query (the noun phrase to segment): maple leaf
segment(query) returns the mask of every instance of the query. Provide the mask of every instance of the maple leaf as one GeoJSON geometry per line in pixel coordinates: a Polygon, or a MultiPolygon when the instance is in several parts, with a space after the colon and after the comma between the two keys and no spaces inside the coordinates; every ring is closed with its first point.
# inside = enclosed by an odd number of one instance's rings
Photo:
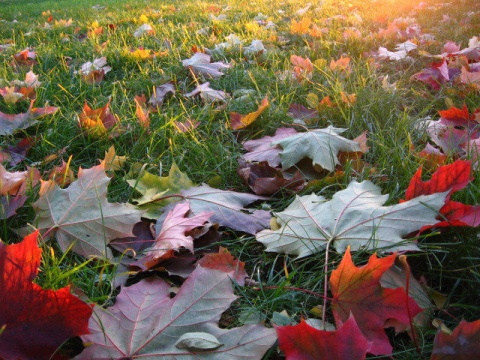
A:
{"type": "Polygon", "coordinates": [[[89,134],[93,136],[99,137],[107,134],[109,130],[113,128],[119,121],[115,115],[111,113],[109,106],[110,106],[110,99],[105,106],[97,109],[93,109],[85,102],[83,109],[78,118],[79,122],[79,126],[83,129],[89,134]]]}
{"type": "Polygon", "coordinates": [[[125,156],[121,156],[117,155],[114,147],[113,145],[106,151],[105,152],[105,156],[103,160],[101,161],[104,165],[105,166],[105,170],[107,173],[116,171],[121,169],[127,159],[127,157],[125,156]]]}
{"type": "Polygon", "coordinates": [[[123,287],[116,299],[115,305],[105,310],[97,305],[94,310],[95,316],[91,317],[89,327],[91,335],[82,336],[82,340],[89,345],[76,359],[106,359],[134,358],[140,356],[144,359],[174,358],[195,359],[260,359],[276,340],[275,331],[257,324],[228,329],[220,329],[217,324],[222,314],[236,297],[233,293],[231,277],[233,273],[208,269],[198,266],[181,287],[175,297],[171,298],[170,285],[158,278],[147,278],[129,287],[123,287]],[[176,344],[183,334],[202,333],[214,338],[216,345],[203,349],[176,344]]]}
{"type": "Polygon", "coordinates": [[[206,82],[202,84],[198,84],[196,88],[192,91],[183,95],[187,97],[193,97],[199,95],[201,99],[207,102],[222,102],[226,101],[229,95],[223,91],[210,88],[210,82],[206,82]]]}
{"type": "Polygon", "coordinates": [[[39,173],[32,168],[30,170],[19,172],[21,171],[11,172],[7,171],[5,167],[0,164],[0,195],[15,195],[19,194],[24,195],[27,188],[32,187],[38,183],[39,177],[39,173]]]}
{"type": "Polygon", "coordinates": [[[203,76],[207,79],[216,79],[224,75],[221,71],[222,69],[226,69],[231,67],[231,65],[218,62],[210,63],[210,55],[205,54],[200,52],[196,52],[192,57],[188,59],[182,60],[182,65],[186,68],[191,69],[196,76],[203,76]]]}
{"type": "Polygon", "coordinates": [[[329,68],[333,71],[343,72],[347,74],[350,74],[352,70],[351,67],[350,60],[352,60],[348,57],[341,57],[340,59],[336,60],[332,59],[330,63],[329,68]]]}
{"type": "Polygon", "coordinates": [[[295,123],[299,123],[303,125],[307,123],[309,123],[314,119],[318,117],[318,113],[317,110],[308,108],[300,104],[294,103],[295,104],[291,104],[288,110],[287,115],[292,118],[293,118],[295,123]]]}
{"type": "Polygon", "coordinates": [[[232,129],[237,130],[242,129],[246,127],[255,121],[264,111],[269,105],[268,99],[266,96],[262,101],[257,110],[253,112],[243,115],[236,112],[230,112],[230,125],[232,129]]]}
{"type": "Polygon", "coordinates": [[[70,159],[68,163],[62,160],[62,164],[53,168],[48,174],[48,179],[52,180],[59,186],[63,188],[64,187],[75,181],[75,176],[72,169],[70,167],[70,159]]]}
{"type": "Polygon", "coordinates": [[[164,212],[163,208],[170,203],[180,200],[174,197],[183,189],[187,189],[196,185],[189,179],[187,174],[182,172],[174,162],[169,171],[169,175],[165,177],[161,177],[150,173],[146,171],[136,180],[127,180],[127,183],[143,196],[132,201],[142,209],[146,211],[142,217],[155,220],[164,212]]]}
{"type": "Polygon", "coordinates": [[[144,35],[145,34],[151,35],[155,34],[155,31],[150,24],[144,23],[146,24],[141,25],[134,33],[133,35],[136,37],[140,37],[144,35]]]}
{"type": "Polygon", "coordinates": [[[105,74],[107,74],[112,68],[106,65],[107,63],[106,57],[96,58],[93,62],[88,61],[81,66],[80,70],[76,71],[75,70],[75,74],[80,74],[85,82],[92,84],[100,83],[104,78],[105,74]]]}
{"type": "Polygon", "coordinates": [[[219,270],[224,272],[233,274],[231,278],[239,285],[244,286],[245,284],[245,279],[248,275],[245,269],[245,263],[238,260],[233,257],[230,252],[226,248],[220,247],[218,253],[211,253],[204,256],[197,262],[197,266],[210,269],[219,270]]]}
{"type": "Polygon", "coordinates": [[[480,352],[480,320],[469,322],[462,320],[451,334],[446,334],[439,330],[436,335],[434,341],[434,346],[432,353],[431,360],[469,360],[477,357],[480,352]]]}
{"type": "Polygon", "coordinates": [[[31,149],[35,142],[34,138],[26,137],[27,138],[20,139],[16,145],[11,145],[4,148],[0,148],[0,162],[4,162],[8,161],[11,166],[17,165],[25,159],[27,152],[31,149]]]}
{"type": "Polygon", "coordinates": [[[296,192],[302,190],[305,185],[305,179],[298,169],[292,176],[281,171],[281,169],[271,167],[267,162],[249,163],[239,158],[239,167],[236,172],[252,190],[255,194],[263,196],[273,195],[283,189],[291,190],[296,192]]]}
{"type": "Polygon", "coordinates": [[[14,58],[12,65],[15,67],[19,66],[26,67],[30,67],[39,63],[36,60],[36,52],[29,49],[26,49],[16,54],[15,53],[14,58]]]}
{"type": "Polygon", "coordinates": [[[172,82],[168,82],[162,85],[155,87],[153,93],[148,102],[151,106],[156,107],[158,107],[162,105],[165,98],[168,94],[175,94],[176,91],[175,86],[172,82]]]}
{"type": "Polygon", "coordinates": [[[80,169],[78,173],[78,179],[65,189],[61,189],[54,181],[42,181],[39,199],[33,204],[36,214],[36,221],[38,228],[43,231],[44,235],[54,233],[61,249],[65,251],[73,244],[72,250],[85,257],[94,256],[111,258],[111,252],[107,245],[112,239],[131,236],[134,224],[140,221],[140,217],[142,212],[126,204],[107,202],[107,186],[111,179],[106,176],[104,164],[100,164],[89,169],[80,169]]]}
{"type": "Polygon", "coordinates": [[[405,200],[413,199],[421,195],[427,195],[435,193],[448,191],[448,194],[445,205],[440,209],[440,213],[438,217],[439,222],[433,225],[436,227],[449,226],[480,226],[480,206],[466,205],[462,203],[450,200],[450,195],[455,192],[465,188],[473,179],[472,175],[471,162],[463,160],[457,160],[453,163],[439,167],[428,181],[422,181],[422,166],[418,169],[412,178],[405,194],[405,200]]]}
{"type": "Polygon", "coordinates": [[[292,34],[296,34],[303,35],[309,32],[309,28],[312,23],[311,19],[309,17],[305,17],[298,21],[292,20],[290,26],[290,30],[292,34]]]}
{"type": "Polygon", "coordinates": [[[299,56],[295,55],[291,55],[290,60],[292,64],[293,66],[294,64],[293,73],[295,77],[298,81],[301,81],[306,78],[310,78],[314,68],[313,64],[309,58],[303,58],[299,56]]]}
{"type": "Polygon", "coordinates": [[[205,184],[181,191],[184,200],[189,203],[193,215],[203,212],[212,212],[210,219],[211,222],[239,231],[254,234],[268,226],[271,217],[269,211],[259,210],[249,210],[243,207],[258,200],[264,200],[268,198],[250,194],[217,189],[211,187],[205,184]]]}
{"type": "Polygon", "coordinates": [[[392,349],[384,328],[393,326],[397,332],[403,331],[409,328],[411,319],[422,310],[412,298],[408,296],[403,288],[385,288],[381,286],[380,279],[387,270],[392,267],[395,261],[396,253],[384,258],[378,258],[375,254],[371,255],[367,264],[357,268],[352,261],[349,247],[338,267],[332,271],[330,278],[330,287],[333,297],[331,305],[337,328],[344,324],[353,315],[359,327],[368,340],[372,342],[369,352],[375,355],[386,355],[391,353],[392,349]]]}
{"type": "Polygon", "coordinates": [[[314,194],[297,197],[283,212],[275,213],[276,219],[280,226],[279,230],[266,230],[259,232],[256,236],[258,241],[262,242],[266,247],[266,251],[272,251],[295,255],[303,257],[316,253],[326,248],[331,242],[337,252],[341,253],[350,245],[353,251],[361,249],[381,249],[385,251],[408,250],[419,250],[413,242],[406,242],[403,237],[426,226],[435,224],[439,209],[444,205],[447,192],[424,195],[403,203],[389,206],[381,206],[388,200],[388,195],[381,195],[381,189],[369,181],[358,182],[352,181],[347,188],[334,194],[332,200],[328,201],[323,197],[314,194]]]}
{"type": "Polygon", "coordinates": [[[183,133],[185,133],[191,131],[195,129],[200,125],[200,121],[189,119],[184,120],[186,121],[174,121],[173,123],[178,132],[183,133]]]}
{"type": "Polygon", "coordinates": [[[322,129],[318,129],[298,134],[272,142],[272,145],[279,145],[283,149],[280,153],[282,167],[286,169],[294,165],[305,157],[313,159],[313,165],[320,165],[324,170],[333,171],[336,165],[340,164],[337,156],[339,151],[348,152],[356,152],[362,150],[358,142],[347,139],[339,135],[339,134],[347,130],[330,126],[328,128],[322,129]]]}
{"type": "Polygon", "coordinates": [[[71,337],[83,335],[88,333],[88,322],[92,312],[92,307],[71,294],[69,287],[56,290],[46,290],[31,281],[36,277],[40,265],[41,251],[37,244],[38,231],[26,236],[19,244],[7,245],[0,242],[0,297],[2,301],[2,307],[0,311],[0,323],[2,327],[2,332],[0,336],[0,357],[7,359],[44,359],[51,358],[61,344],[71,337]]]}
{"type": "Polygon", "coordinates": [[[275,326],[279,341],[279,346],[285,355],[287,359],[305,360],[314,359],[344,360],[355,359],[365,359],[368,350],[371,344],[363,334],[359,328],[353,316],[350,316],[337,331],[331,331],[319,330],[309,325],[302,319],[298,325],[290,326],[275,326]]]}
{"type": "Polygon", "coordinates": [[[172,257],[174,252],[180,250],[181,247],[188,249],[192,254],[194,250],[193,244],[194,238],[187,233],[195,228],[203,225],[210,217],[214,213],[202,212],[197,215],[191,217],[187,217],[190,208],[188,203],[181,203],[176,205],[166,216],[156,237],[153,246],[146,251],[146,255],[134,264],[144,270],[153,267],[160,262],[168,258],[172,257]]]}
{"type": "Polygon", "coordinates": [[[146,100],[147,102],[145,95],[138,96],[138,95],[133,98],[135,99],[134,100],[136,105],[136,116],[139,121],[140,126],[144,129],[148,131],[150,126],[149,110],[146,105],[146,100]]]}
{"type": "Polygon", "coordinates": [[[244,148],[249,152],[245,154],[241,157],[247,161],[266,161],[270,166],[275,167],[279,166],[281,161],[280,156],[281,148],[272,145],[273,142],[298,134],[295,129],[282,127],[277,129],[274,136],[266,136],[260,139],[252,140],[247,141],[243,143],[244,148]]]}
{"type": "Polygon", "coordinates": [[[9,135],[13,134],[16,130],[25,129],[37,123],[37,119],[47,115],[56,113],[59,109],[56,107],[49,106],[42,108],[33,108],[34,100],[32,100],[29,108],[26,113],[14,114],[6,114],[0,111],[0,135],[9,135]]]}

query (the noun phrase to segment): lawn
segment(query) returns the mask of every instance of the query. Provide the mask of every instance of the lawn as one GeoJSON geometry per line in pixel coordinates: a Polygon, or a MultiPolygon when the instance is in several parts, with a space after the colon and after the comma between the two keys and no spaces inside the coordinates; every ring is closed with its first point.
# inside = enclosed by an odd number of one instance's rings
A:
{"type": "Polygon", "coordinates": [[[116,359],[137,358],[268,359],[339,358],[451,359],[478,354],[480,331],[480,248],[478,240],[480,221],[480,182],[478,175],[480,104],[480,4],[476,1],[332,1],[140,1],[122,0],[48,1],[0,0],[0,116],[1,262],[0,358],[10,359],[116,359]]]}

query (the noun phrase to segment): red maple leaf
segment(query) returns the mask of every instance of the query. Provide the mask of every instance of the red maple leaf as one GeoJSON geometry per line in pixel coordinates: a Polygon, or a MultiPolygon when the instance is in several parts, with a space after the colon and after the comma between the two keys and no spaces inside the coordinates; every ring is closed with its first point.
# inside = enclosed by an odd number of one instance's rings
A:
{"type": "Polygon", "coordinates": [[[458,326],[453,330],[452,334],[444,334],[439,330],[435,337],[431,360],[468,360],[476,358],[480,352],[480,320],[469,322],[462,320],[458,326]]]}
{"type": "Polygon", "coordinates": [[[385,288],[380,285],[380,277],[395,263],[396,253],[384,258],[377,258],[376,254],[372,254],[367,264],[357,268],[352,261],[350,251],[348,247],[344,256],[337,269],[331,272],[330,285],[333,298],[331,306],[336,323],[338,328],[348,320],[351,313],[355,318],[358,326],[366,337],[372,344],[369,352],[376,355],[391,353],[392,347],[384,330],[387,327],[394,327],[397,332],[407,329],[412,318],[422,310],[412,298],[408,296],[403,288],[385,288]]]}
{"type": "Polygon", "coordinates": [[[432,175],[431,179],[427,181],[422,181],[422,166],[418,169],[412,178],[405,194],[405,200],[410,200],[421,195],[428,195],[440,192],[450,191],[445,204],[440,210],[439,223],[435,224],[434,227],[457,226],[476,226],[480,225],[480,206],[467,205],[459,202],[449,200],[451,194],[466,187],[473,178],[472,175],[471,162],[464,160],[456,160],[454,163],[439,167],[432,175]]]}
{"type": "Polygon", "coordinates": [[[345,360],[356,359],[360,360],[365,358],[370,346],[370,343],[359,328],[352,314],[345,323],[336,331],[329,331],[319,330],[307,324],[303,319],[298,325],[292,326],[280,326],[275,328],[278,336],[280,349],[285,353],[287,359],[304,360],[315,359],[345,360]]]}
{"type": "Polygon", "coordinates": [[[92,307],[71,294],[69,287],[65,287],[56,291],[43,289],[32,281],[37,274],[40,264],[41,250],[37,244],[38,231],[25,237],[21,243],[10,245],[0,244],[0,297],[2,305],[0,312],[0,324],[3,328],[0,337],[0,357],[6,359],[50,359],[59,346],[71,337],[77,336],[89,333],[88,322],[92,312],[92,307]]]}

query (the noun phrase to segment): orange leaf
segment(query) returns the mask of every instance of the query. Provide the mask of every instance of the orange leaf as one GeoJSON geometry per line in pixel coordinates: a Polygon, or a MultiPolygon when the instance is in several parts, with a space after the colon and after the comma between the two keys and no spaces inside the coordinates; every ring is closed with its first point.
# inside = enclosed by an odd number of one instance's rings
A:
{"type": "Polygon", "coordinates": [[[350,59],[349,57],[341,57],[341,58],[335,61],[336,60],[331,60],[330,66],[329,66],[332,71],[342,71],[347,73],[347,74],[351,72],[350,59]]]}
{"type": "Polygon", "coordinates": [[[248,114],[244,115],[234,112],[230,112],[230,125],[232,129],[237,130],[242,129],[246,127],[255,121],[263,112],[269,105],[268,99],[266,96],[262,101],[257,110],[248,114]]]}
{"type": "Polygon", "coordinates": [[[299,21],[292,20],[290,27],[291,32],[294,34],[298,34],[302,35],[307,33],[309,30],[309,28],[312,23],[311,19],[307,17],[306,17],[304,18],[303,18],[299,21]]]}
{"type": "Polygon", "coordinates": [[[373,342],[369,352],[376,355],[391,353],[392,347],[384,330],[385,327],[394,326],[396,331],[406,330],[409,326],[411,319],[422,310],[414,300],[408,296],[403,288],[392,289],[381,287],[380,278],[395,263],[396,253],[384,258],[378,258],[375,254],[371,256],[367,264],[357,268],[352,261],[349,247],[344,256],[337,269],[332,272],[330,279],[331,291],[333,295],[332,308],[335,320],[338,328],[349,319],[351,313],[354,317],[359,327],[368,340],[373,342]]]}
{"type": "Polygon", "coordinates": [[[110,99],[105,106],[101,108],[95,109],[90,108],[86,102],[82,111],[79,116],[79,124],[81,128],[91,135],[96,136],[102,136],[106,134],[112,127],[118,123],[118,119],[111,113],[109,107],[110,99]]]}
{"type": "Polygon", "coordinates": [[[136,95],[134,99],[136,104],[136,116],[142,128],[148,131],[150,126],[149,110],[146,105],[147,100],[145,95],[143,94],[140,96],[136,95]]]}

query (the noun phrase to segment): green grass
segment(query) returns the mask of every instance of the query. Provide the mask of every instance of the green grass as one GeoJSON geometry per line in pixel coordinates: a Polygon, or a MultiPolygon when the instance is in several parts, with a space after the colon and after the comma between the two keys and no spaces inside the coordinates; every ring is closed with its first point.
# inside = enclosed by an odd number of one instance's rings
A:
{"type": "MultiPolygon", "coordinates": [[[[286,114],[291,103],[307,104],[308,93],[339,100],[341,92],[357,95],[357,101],[351,106],[342,105],[322,111],[313,126],[318,127],[334,126],[349,128],[345,137],[352,138],[368,129],[370,151],[363,157],[375,170],[356,176],[352,171],[337,183],[316,190],[327,197],[344,188],[354,178],[372,180],[390,195],[389,203],[398,203],[419,163],[409,147],[421,150],[427,138],[412,127],[415,121],[427,116],[437,117],[437,111],[447,109],[450,102],[459,108],[465,103],[471,111],[480,107],[480,92],[461,93],[448,83],[440,91],[431,91],[421,83],[411,81],[411,76],[428,65],[430,60],[416,54],[414,62],[392,62],[373,65],[366,54],[382,45],[391,50],[399,41],[368,36],[400,16],[408,16],[414,4],[408,1],[401,8],[392,1],[324,1],[314,5],[306,14],[321,28],[326,26],[330,31],[320,38],[291,34],[290,22],[302,18],[293,14],[304,5],[292,0],[278,1],[152,1],[106,0],[64,1],[0,0],[0,44],[11,43],[15,45],[0,53],[0,88],[15,79],[22,79],[29,68],[14,72],[10,64],[13,54],[30,46],[38,53],[38,64],[32,68],[43,84],[37,92],[36,107],[48,105],[60,107],[58,114],[41,119],[38,125],[0,138],[0,147],[8,146],[27,136],[35,138],[35,144],[24,161],[8,171],[22,171],[28,166],[35,166],[44,174],[71,156],[71,167],[76,170],[95,166],[113,144],[118,154],[128,156],[127,166],[116,174],[109,189],[109,201],[130,201],[136,196],[126,182],[128,172],[137,164],[164,177],[174,161],[196,183],[215,181],[219,188],[249,191],[236,174],[237,159],[242,153],[241,141],[273,134],[278,127],[293,122],[286,114]],[[195,87],[195,82],[180,61],[190,57],[193,45],[212,49],[233,32],[247,44],[253,39],[261,39],[269,51],[257,62],[247,60],[236,49],[214,57],[215,61],[233,61],[235,65],[221,78],[211,81],[211,86],[231,93],[238,89],[254,89],[252,97],[244,101],[229,101],[223,109],[182,96],[195,87]],[[97,138],[85,135],[78,127],[77,118],[85,102],[94,108],[106,105],[110,98],[112,112],[117,115],[124,130],[121,136],[97,138]],[[135,115],[134,95],[151,95],[153,87],[174,80],[178,93],[165,101],[158,113],[151,113],[150,133],[140,127],[135,115]],[[311,79],[301,83],[279,80],[278,74],[291,68],[290,55],[326,60],[326,66],[316,67],[311,79]],[[235,133],[226,126],[230,111],[252,112],[266,95],[272,104],[253,125],[235,133]],[[75,72],[85,62],[105,55],[112,70],[99,85],[86,84],[75,72]],[[352,72],[348,76],[331,71],[327,64],[342,56],[351,56],[352,72]],[[140,47],[166,54],[144,61],[129,57],[126,52],[140,47]],[[185,134],[177,132],[172,122],[189,118],[198,120],[201,126],[185,134]],[[139,17],[146,15],[156,35],[136,38],[131,34],[141,25],[139,17]],[[277,25],[275,30],[253,26],[253,17],[261,12],[277,25]],[[344,40],[342,36],[345,27],[358,27],[363,37],[344,40]],[[379,77],[389,75],[389,82],[397,81],[397,90],[391,93],[382,88],[379,77]],[[73,26],[44,26],[50,13],[55,20],[73,20],[73,26]],[[94,22],[105,28],[103,35],[83,38],[94,22]],[[210,12],[227,15],[227,21],[211,21],[210,12]],[[65,152],[52,162],[43,161],[46,157],[66,148],[65,152]],[[108,24],[116,24],[116,31],[108,30],[108,24]],[[91,9],[98,4],[105,6],[104,10],[91,9]],[[364,19],[360,24],[355,13],[364,19]],[[207,28],[205,35],[197,32],[207,28]]],[[[263,246],[252,237],[226,230],[221,243],[245,264],[249,273],[258,286],[237,289],[239,299],[231,311],[231,327],[254,315],[269,324],[274,314],[286,311],[293,321],[314,316],[310,310],[323,303],[324,276],[324,253],[297,260],[290,256],[264,252],[263,246]]],[[[453,328],[460,319],[473,320],[480,318],[480,249],[477,229],[452,228],[421,238],[422,253],[408,256],[414,276],[423,278],[431,288],[446,295],[448,304],[434,314],[453,328]]],[[[38,283],[46,288],[60,288],[68,284],[76,285],[93,303],[112,304],[116,290],[112,284],[116,266],[100,260],[84,259],[71,253],[63,254],[53,241],[43,245],[43,260],[38,283]]],[[[424,33],[435,34],[435,41],[425,47],[433,54],[438,54],[447,39],[466,46],[469,38],[480,33],[479,17],[463,22],[467,11],[480,11],[476,0],[462,0],[443,9],[423,9],[416,18],[424,33]],[[456,26],[443,25],[440,21],[446,10],[456,26]]],[[[20,240],[16,230],[34,221],[31,205],[37,198],[32,195],[16,216],[2,222],[0,233],[3,241],[14,244],[20,240]]],[[[419,358],[413,344],[404,337],[392,335],[395,359],[419,358]]],[[[469,204],[477,204],[480,197],[480,175],[476,179],[455,198],[469,204]]],[[[420,344],[427,357],[436,330],[428,327],[420,331],[420,344]]],[[[268,202],[274,211],[282,210],[294,199],[292,194],[283,193],[268,202]]],[[[0,111],[7,113],[25,112],[28,103],[7,104],[0,98],[0,111]]],[[[328,259],[330,272],[338,264],[341,256],[332,252],[328,259]]],[[[370,254],[356,253],[356,263],[364,263],[370,254]]],[[[268,358],[279,358],[273,349],[268,358]]],[[[428,4],[439,4],[438,0],[427,0],[428,4]]]]}

